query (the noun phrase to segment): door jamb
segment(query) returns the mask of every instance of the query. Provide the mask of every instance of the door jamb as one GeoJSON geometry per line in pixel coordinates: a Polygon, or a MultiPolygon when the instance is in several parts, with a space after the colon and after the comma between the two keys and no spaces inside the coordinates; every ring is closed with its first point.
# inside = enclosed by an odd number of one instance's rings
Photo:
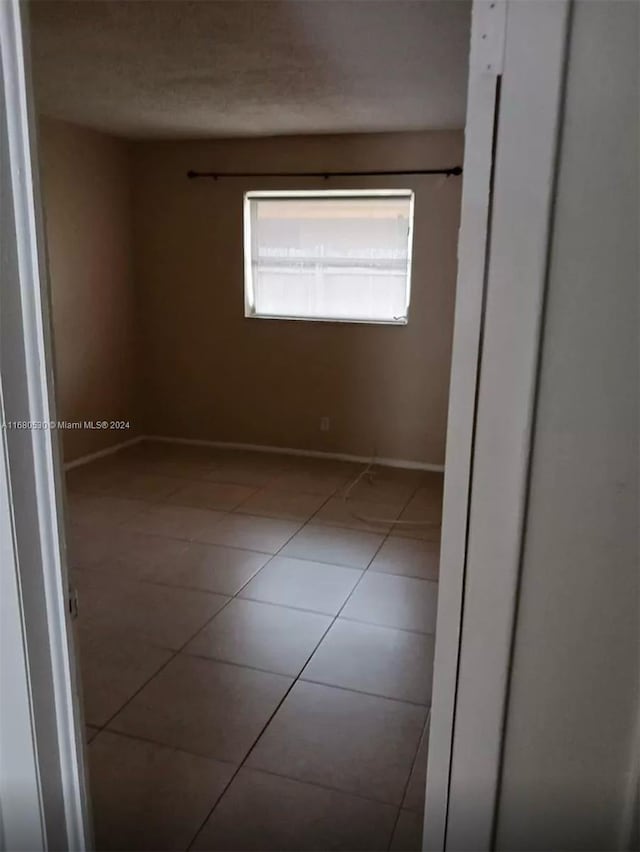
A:
{"type": "Polygon", "coordinates": [[[428,778],[425,803],[423,848],[431,852],[445,849],[450,778],[464,595],[464,583],[478,385],[484,317],[495,134],[499,92],[499,80],[502,73],[507,9],[506,0],[474,0],[472,11],[460,233],[458,247],[458,266],[447,433],[436,640],[435,645],[433,689],[429,736],[428,778]]]}
{"type": "MultiPolygon", "coordinates": [[[[562,96],[568,36],[570,0],[542,3],[507,0],[504,44],[485,288],[480,342],[473,429],[466,433],[471,436],[469,480],[459,475],[459,452],[465,449],[457,434],[456,406],[463,406],[458,397],[471,392],[457,375],[452,375],[447,462],[454,470],[445,469],[445,498],[432,714],[440,727],[433,729],[427,774],[426,849],[482,852],[494,848],[510,673],[528,480],[558,142],[563,110],[562,96]],[[450,739],[444,742],[446,701],[454,702],[450,739]],[[465,552],[454,538],[466,532],[465,552]],[[462,526],[462,504],[469,513],[462,526]],[[451,590],[457,582],[457,599],[451,590]],[[458,633],[452,631],[457,616],[458,633]]],[[[480,275],[464,266],[468,235],[462,231],[458,293],[470,286],[465,275],[480,275]]],[[[469,115],[476,107],[471,68],[469,115]]],[[[459,324],[456,304],[456,334],[466,334],[459,324]]],[[[465,150],[465,182],[472,178],[467,167],[465,150]]],[[[468,399],[467,428],[472,415],[468,399]]],[[[462,217],[470,215],[463,202],[462,217]]]]}
{"type": "MultiPolygon", "coordinates": [[[[38,179],[36,128],[32,97],[25,3],[15,0],[0,2],[0,66],[7,148],[6,208],[12,212],[3,222],[3,279],[0,291],[0,311],[12,321],[6,324],[2,350],[10,355],[0,365],[0,388],[3,400],[3,419],[36,424],[34,428],[3,430],[2,446],[5,450],[0,467],[6,492],[0,505],[0,526],[11,531],[12,560],[3,566],[3,582],[12,587],[20,621],[13,624],[13,639],[23,651],[23,664],[19,671],[20,687],[30,704],[31,747],[25,761],[35,761],[29,787],[37,793],[38,813],[25,813],[23,823],[10,824],[4,794],[1,802],[3,838],[11,827],[13,848],[61,848],[79,851],[91,847],[91,831],[84,768],[84,733],[69,610],[61,479],[61,455],[55,428],[49,428],[56,420],[48,281],[38,179]],[[40,838],[33,836],[33,823],[40,818],[40,838]]],[[[5,785],[13,785],[15,778],[6,777],[5,785]]]]}

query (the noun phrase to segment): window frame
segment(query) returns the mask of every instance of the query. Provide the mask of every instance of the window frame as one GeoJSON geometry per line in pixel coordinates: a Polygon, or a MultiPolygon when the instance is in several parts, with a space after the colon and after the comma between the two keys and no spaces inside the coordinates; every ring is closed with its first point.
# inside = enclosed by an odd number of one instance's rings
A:
{"type": "Polygon", "coordinates": [[[394,189],[271,190],[248,191],[244,193],[243,206],[243,257],[244,317],[250,319],[373,325],[402,326],[408,325],[411,296],[415,202],[415,192],[412,188],[394,189]],[[253,262],[255,243],[255,228],[252,228],[252,201],[261,199],[270,200],[305,200],[314,198],[329,199],[351,198],[366,199],[400,198],[409,200],[409,225],[407,238],[406,309],[404,317],[397,319],[368,319],[328,316],[274,315],[256,312],[253,276],[253,262]]]}

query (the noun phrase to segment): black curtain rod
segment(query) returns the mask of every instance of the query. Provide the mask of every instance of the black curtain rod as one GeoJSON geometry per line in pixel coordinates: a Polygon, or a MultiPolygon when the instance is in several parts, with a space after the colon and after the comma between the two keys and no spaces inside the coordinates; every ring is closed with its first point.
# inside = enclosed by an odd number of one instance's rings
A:
{"type": "Polygon", "coordinates": [[[448,176],[455,176],[462,175],[462,166],[449,167],[451,168],[437,169],[361,171],[294,172],[202,172],[191,170],[187,172],[187,177],[191,179],[200,178],[210,178],[214,180],[221,178],[291,178],[295,177],[310,178],[353,177],[428,175],[435,175],[442,174],[448,176]]]}

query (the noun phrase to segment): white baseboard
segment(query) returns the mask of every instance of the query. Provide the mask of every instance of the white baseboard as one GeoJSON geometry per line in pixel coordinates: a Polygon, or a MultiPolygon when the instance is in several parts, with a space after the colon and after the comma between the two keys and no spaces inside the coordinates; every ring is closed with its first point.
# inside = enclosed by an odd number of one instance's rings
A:
{"type": "Polygon", "coordinates": [[[382,457],[369,457],[350,454],[300,449],[275,446],[184,438],[154,435],[144,435],[141,440],[149,440],[153,441],[215,448],[245,450],[273,454],[280,454],[303,457],[322,458],[368,464],[372,462],[377,465],[395,468],[437,472],[444,472],[444,465],[422,462],[382,457]]]}
{"type": "Polygon", "coordinates": [[[369,457],[343,453],[309,450],[294,448],[233,442],[204,440],[155,435],[142,435],[89,454],[85,455],[64,464],[65,471],[116,453],[126,448],[146,440],[159,442],[226,449],[244,450],[272,454],[281,454],[302,457],[321,458],[366,464],[373,462],[377,465],[395,468],[437,472],[444,472],[444,466],[430,463],[383,457],[369,457]]]}
{"type": "Polygon", "coordinates": [[[116,453],[128,447],[135,445],[143,440],[143,436],[139,436],[108,447],[104,449],[85,455],[68,462],[64,463],[64,470],[67,471],[99,459],[116,453]]]}

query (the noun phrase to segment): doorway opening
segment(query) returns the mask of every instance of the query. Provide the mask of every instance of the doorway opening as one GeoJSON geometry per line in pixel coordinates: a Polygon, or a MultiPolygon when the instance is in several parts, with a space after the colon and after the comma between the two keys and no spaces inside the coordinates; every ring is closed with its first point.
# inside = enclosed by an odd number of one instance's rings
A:
{"type": "Polygon", "coordinates": [[[445,440],[456,277],[470,3],[361,3],[77,3],[31,3],[32,46],[57,377],[57,403],[65,465],[67,563],[78,602],[76,637],[87,739],[86,757],[97,849],[420,849],[436,622],[445,440]],[[331,217],[316,203],[288,223],[281,203],[254,256],[255,228],[246,230],[261,200],[326,198],[330,191],[331,217]],[[373,196],[387,206],[369,205],[368,218],[353,214],[354,200],[373,196]],[[401,44],[405,60],[380,65],[401,44]],[[286,268],[270,279],[264,257],[286,268]],[[193,171],[214,172],[215,180],[193,180],[193,171]]]}

